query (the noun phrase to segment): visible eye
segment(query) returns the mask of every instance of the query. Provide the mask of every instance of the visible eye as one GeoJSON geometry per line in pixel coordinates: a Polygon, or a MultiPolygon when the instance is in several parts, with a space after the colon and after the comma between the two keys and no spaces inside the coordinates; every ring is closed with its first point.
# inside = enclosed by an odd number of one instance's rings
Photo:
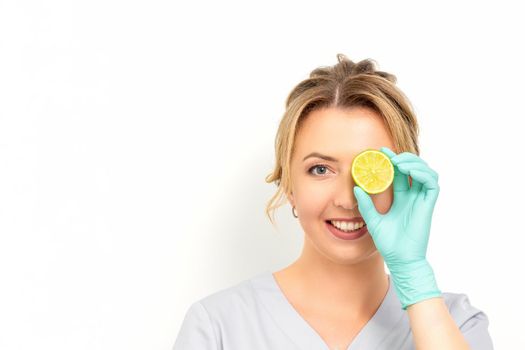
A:
{"type": "MultiPolygon", "coordinates": [[[[312,175],[316,175],[311,172],[315,169],[327,169],[327,166],[323,164],[318,164],[313,166],[308,169],[308,173],[312,175]]],[[[322,173],[321,175],[326,172],[320,172],[322,173]]]]}

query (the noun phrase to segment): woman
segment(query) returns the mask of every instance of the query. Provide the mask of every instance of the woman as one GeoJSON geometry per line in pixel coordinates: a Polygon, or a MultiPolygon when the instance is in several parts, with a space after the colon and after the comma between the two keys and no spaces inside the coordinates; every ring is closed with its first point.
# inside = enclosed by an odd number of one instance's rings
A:
{"type": "Polygon", "coordinates": [[[304,245],[300,257],[290,265],[274,273],[266,272],[195,302],[188,311],[173,349],[400,349],[493,349],[485,313],[471,305],[466,294],[443,293],[439,290],[432,268],[426,258],[433,209],[439,194],[438,173],[419,157],[417,120],[408,99],[395,85],[396,77],[389,73],[377,70],[374,61],[369,59],[355,63],[339,53],[336,66],[317,68],[289,94],[284,115],[276,137],[276,167],[265,181],[277,183],[278,190],[268,204],[266,212],[273,223],[269,213],[281,205],[276,200],[287,198],[304,231],[304,245]],[[382,151],[390,158],[395,170],[394,182],[385,192],[370,195],[355,184],[349,170],[355,155],[370,148],[382,151]],[[391,273],[385,273],[385,263],[391,273]]]}

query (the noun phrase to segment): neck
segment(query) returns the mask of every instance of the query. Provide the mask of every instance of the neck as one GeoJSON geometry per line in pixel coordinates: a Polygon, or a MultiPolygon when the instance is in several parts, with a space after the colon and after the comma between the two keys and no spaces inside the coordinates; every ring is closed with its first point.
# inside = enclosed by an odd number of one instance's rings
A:
{"type": "Polygon", "coordinates": [[[377,250],[361,261],[343,264],[330,260],[309,245],[305,245],[301,256],[291,265],[277,273],[280,277],[282,284],[286,284],[288,288],[300,294],[307,300],[320,304],[334,312],[343,308],[352,314],[356,318],[375,312],[386,295],[389,286],[388,277],[384,268],[384,260],[377,250]]]}

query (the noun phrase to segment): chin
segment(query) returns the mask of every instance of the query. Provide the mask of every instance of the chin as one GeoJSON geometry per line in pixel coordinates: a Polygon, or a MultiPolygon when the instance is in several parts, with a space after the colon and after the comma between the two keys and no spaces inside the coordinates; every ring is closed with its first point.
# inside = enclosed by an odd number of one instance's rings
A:
{"type": "Polygon", "coordinates": [[[376,251],[374,252],[369,252],[356,255],[343,255],[337,256],[335,262],[342,265],[353,265],[361,263],[366,260],[368,260],[374,256],[376,251]]]}
{"type": "Polygon", "coordinates": [[[375,257],[379,253],[372,241],[371,246],[369,245],[350,247],[326,247],[326,249],[323,249],[322,254],[327,258],[334,263],[341,265],[353,265],[358,264],[364,261],[375,257]]]}

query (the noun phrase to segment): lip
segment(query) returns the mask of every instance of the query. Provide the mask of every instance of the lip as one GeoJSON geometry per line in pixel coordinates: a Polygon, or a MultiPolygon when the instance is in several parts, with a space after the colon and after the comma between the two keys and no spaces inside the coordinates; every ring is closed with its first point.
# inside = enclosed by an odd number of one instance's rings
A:
{"type": "Polygon", "coordinates": [[[355,240],[363,236],[368,232],[366,224],[358,230],[354,232],[348,233],[342,231],[338,229],[327,221],[325,221],[325,225],[326,225],[328,229],[336,238],[344,240],[355,240]]]}

